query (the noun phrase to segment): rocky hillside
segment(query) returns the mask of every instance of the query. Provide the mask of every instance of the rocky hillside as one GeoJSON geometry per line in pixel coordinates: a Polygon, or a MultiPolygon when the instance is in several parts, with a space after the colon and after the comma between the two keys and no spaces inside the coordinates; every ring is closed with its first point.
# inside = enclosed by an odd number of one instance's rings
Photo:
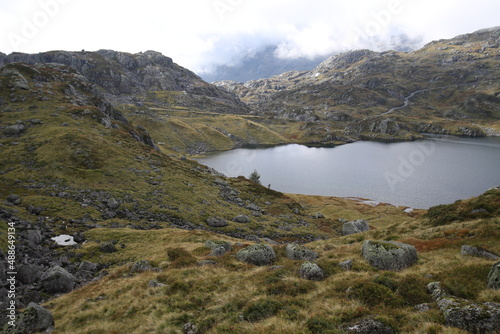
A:
{"type": "Polygon", "coordinates": [[[254,113],[270,115],[281,118],[313,122],[332,128],[332,123],[339,122],[351,136],[385,134],[403,137],[405,132],[432,132],[479,136],[490,134],[498,134],[500,114],[500,88],[498,84],[500,53],[500,28],[490,28],[451,39],[433,42],[414,52],[375,52],[367,50],[352,51],[331,57],[311,71],[286,73],[268,79],[254,80],[242,84],[234,82],[220,82],[216,84],[236,93],[243,101],[248,102],[254,113]],[[394,131],[385,131],[379,127],[380,117],[389,120],[394,131]]]}
{"type": "Polygon", "coordinates": [[[20,62],[28,64],[46,63],[53,63],[65,65],[71,67],[90,82],[95,84],[105,92],[105,96],[113,102],[124,103],[140,103],[149,100],[146,93],[155,91],[170,92],[183,92],[183,97],[176,100],[176,105],[187,107],[201,107],[211,111],[227,113],[245,113],[249,110],[234,95],[207,83],[192,72],[174,63],[172,59],[154,51],[132,54],[108,50],[100,50],[96,52],[78,52],[56,51],[37,54],[29,54],[15,53],[8,55],[0,54],[0,66],[11,63],[20,62]]]}

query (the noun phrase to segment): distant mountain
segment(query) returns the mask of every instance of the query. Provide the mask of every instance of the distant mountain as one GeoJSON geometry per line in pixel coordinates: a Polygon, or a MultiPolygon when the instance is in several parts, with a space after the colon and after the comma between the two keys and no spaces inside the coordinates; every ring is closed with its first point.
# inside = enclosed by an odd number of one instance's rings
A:
{"type": "Polygon", "coordinates": [[[406,125],[381,126],[380,131],[395,134],[401,130],[423,132],[453,133],[467,135],[483,135],[489,131],[497,133],[488,125],[500,119],[500,87],[497,80],[500,75],[500,26],[445,40],[435,41],[416,51],[410,52],[356,50],[332,56],[310,71],[293,71],[269,78],[249,81],[243,84],[230,81],[224,81],[215,83],[235,93],[249,105],[255,114],[266,114],[282,118],[326,123],[321,127],[333,127],[332,121],[348,122],[347,132],[357,136],[368,131],[372,137],[385,118],[392,118],[392,123],[404,121],[406,125]],[[476,124],[484,124],[479,129],[476,124]],[[366,122],[367,118],[375,118],[366,122]]]}
{"type": "Polygon", "coordinates": [[[237,65],[222,65],[218,66],[210,73],[200,74],[202,78],[208,82],[212,82],[224,80],[231,80],[239,82],[244,82],[255,79],[266,78],[286,72],[291,71],[305,71],[313,69],[319,64],[326,59],[326,56],[319,56],[311,59],[307,58],[283,59],[276,57],[277,45],[270,45],[258,51],[249,53],[239,60],[237,65]]]}

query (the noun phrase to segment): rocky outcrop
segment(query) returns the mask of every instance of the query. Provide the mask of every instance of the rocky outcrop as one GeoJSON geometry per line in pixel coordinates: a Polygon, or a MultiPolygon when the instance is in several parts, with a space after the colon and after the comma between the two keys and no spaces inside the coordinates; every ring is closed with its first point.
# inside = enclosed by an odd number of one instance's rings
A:
{"type": "Polygon", "coordinates": [[[455,297],[447,294],[441,287],[440,282],[433,282],[428,285],[428,289],[439,308],[444,315],[446,325],[468,331],[470,333],[498,333],[500,330],[500,304],[491,302],[479,303],[455,297]]]}
{"type": "Polygon", "coordinates": [[[354,221],[351,221],[343,224],[341,234],[344,236],[360,233],[367,231],[370,229],[368,223],[364,220],[358,220],[354,221]]]}
{"type": "MultiPolygon", "coordinates": [[[[20,62],[28,64],[61,64],[72,68],[92,83],[96,84],[103,88],[109,98],[114,101],[123,100],[124,95],[132,96],[150,91],[181,91],[186,93],[179,102],[188,105],[201,107],[208,102],[219,112],[236,113],[247,113],[248,109],[234,94],[205,82],[194,73],[174,63],[171,58],[167,57],[156,51],[149,51],[133,54],[109,50],[100,50],[96,52],[80,52],[54,51],[35,54],[13,53],[2,58],[4,64],[16,63],[20,62]]],[[[20,88],[26,87],[22,81],[16,79],[20,88]]]]}
{"type": "Polygon", "coordinates": [[[324,273],[322,269],[316,264],[311,262],[304,262],[299,269],[299,276],[304,279],[316,281],[320,281],[324,279],[324,273]]]}
{"type": "Polygon", "coordinates": [[[285,251],[286,251],[286,255],[289,259],[296,260],[302,260],[313,261],[320,257],[317,253],[302,245],[300,245],[292,243],[287,245],[285,251]]]}
{"type": "Polygon", "coordinates": [[[379,269],[398,271],[409,267],[415,264],[418,260],[417,252],[414,246],[407,244],[391,241],[364,241],[362,248],[362,256],[373,266],[379,269]]]}
{"type": "Polygon", "coordinates": [[[270,265],[275,261],[276,255],[272,247],[268,245],[262,244],[257,244],[245,248],[239,251],[236,255],[237,259],[240,261],[252,264],[259,266],[270,265]]]}
{"type": "Polygon", "coordinates": [[[476,247],[467,245],[463,245],[461,249],[461,255],[468,256],[481,257],[493,260],[497,260],[500,259],[500,257],[497,255],[485,249],[480,247],[476,247]]]}

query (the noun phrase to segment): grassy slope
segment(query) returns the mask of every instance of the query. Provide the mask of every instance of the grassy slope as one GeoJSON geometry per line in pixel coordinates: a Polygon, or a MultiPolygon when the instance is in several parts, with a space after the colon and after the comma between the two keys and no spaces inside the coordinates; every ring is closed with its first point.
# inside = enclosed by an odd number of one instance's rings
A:
{"type": "MultiPolygon", "coordinates": [[[[443,327],[443,318],[435,308],[425,312],[415,312],[412,306],[430,301],[425,287],[428,282],[439,280],[456,295],[474,300],[500,302],[500,294],[496,291],[485,289],[485,277],[494,261],[460,256],[461,244],[481,245],[500,253],[498,242],[500,222],[497,218],[476,219],[436,226],[426,218],[394,218],[392,208],[383,206],[371,210],[365,208],[367,216],[377,214],[382,216],[371,224],[374,229],[363,234],[313,242],[307,245],[321,255],[318,263],[329,275],[323,282],[311,282],[300,279],[297,272],[301,262],[284,258],[284,246],[274,246],[279,258],[274,265],[283,266],[275,270],[243,264],[235,259],[234,254],[245,245],[239,240],[200,231],[185,231],[170,229],[155,231],[139,231],[124,229],[95,229],[85,233],[90,240],[81,250],[89,260],[105,263],[114,262],[109,275],[103,279],[51,301],[46,304],[54,313],[59,333],[71,333],[76,330],[81,333],[179,333],[184,323],[193,322],[203,333],[340,333],[343,326],[368,316],[381,319],[403,333],[462,333],[461,331],[443,327]],[[379,271],[369,266],[360,256],[361,244],[364,239],[408,241],[419,249],[419,263],[413,267],[398,273],[379,271]],[[204,247],[205,240],[224,240],[237,244],[231,253],[219,258],[209,257],[210,250],[204,247]],[[112,255],[98,253],[96,240],[105,241],[114,239],[127,246],[112,255]],[[147,259],[160,270],[130,275],[129,271],[132,263],[141,259],[147,259]],[[172,261],[167,255],[167,250],[180,247],[188,252],[183,258],[172,261]],[[344,272],[336,264],[346,259],[354,260],[353,271],[344,272]],[[195,262],[204,259],[213,259],[217,265],[200,267],[195,262]],[[148,287],[150,279],[163,283],[164,287],[148,287]]],[[[300,196],[310,215],[319,207],[324,208],[326,222],[339,215],[348,216],[349,203],[342,199],[300,196]]],[[[361,208],[359,203],[350,209],[361,208]]],[[[455,209],[450,206],[445,211],[455,209]]]]}

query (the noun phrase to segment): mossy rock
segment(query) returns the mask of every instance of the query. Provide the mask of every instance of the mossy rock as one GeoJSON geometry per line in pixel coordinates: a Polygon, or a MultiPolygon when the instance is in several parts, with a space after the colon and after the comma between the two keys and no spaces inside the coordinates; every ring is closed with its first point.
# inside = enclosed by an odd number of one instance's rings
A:
{"type": "Polygon", "coordinates": [[[409,267],[415,264],[418,260],[417,252],[414,246],[407,244],[390,241],[364,241],[362,248],[362,256],[373,266],[379,269],[398,271],[409,267]]]}
{"type": "Polygon", "coordinates": [[[497,261],[492,267],[488,275],[488,282],[487,287],[490,289],[500,289],[500,261],[497,261]]]}
{"type": "Polygon", "coordinates": [[[315,260],[320,257],[317,253],[302,245],[300,245],[292,243],[293,244],[288,244],[286,247],[286,255],[289,259],[296,260],[304,260],[311,261],[315,260]]]}
{"type": "Polygon", "coordinates": [[[268,245],[262,244],[257,244],[245,248],[239,251],[236,255],[237,259],[240,261],[260,266],[272,264],[276,259],[276,255],[272,247],[268,245]]]}

